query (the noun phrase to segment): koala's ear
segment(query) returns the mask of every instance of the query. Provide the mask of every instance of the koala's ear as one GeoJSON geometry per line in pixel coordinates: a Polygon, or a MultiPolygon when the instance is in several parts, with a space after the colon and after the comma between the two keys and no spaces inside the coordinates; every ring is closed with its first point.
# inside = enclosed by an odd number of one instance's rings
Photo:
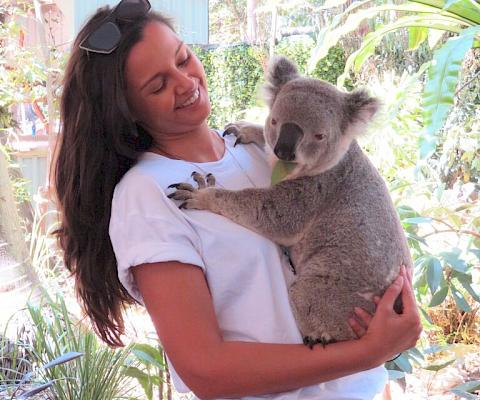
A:
{"type": "Polygon", "coordinates": [[[344,105],[344,131],[348,131],[355,135],[364,133],[359,130],[363,130],[380,108],[380,101],[372,96],[364,89],[359,89],[346,94],[344,105]]]}
{"type": "Polygon", "coordinates": [[[284,56],[276,56],[270,60],[266,75],[266,83],[264,86],[264,97],[269,107],[271,107],[274,101],[276,96],[284,84],[293,79],[299,77],[297,66],[284,56]]]}

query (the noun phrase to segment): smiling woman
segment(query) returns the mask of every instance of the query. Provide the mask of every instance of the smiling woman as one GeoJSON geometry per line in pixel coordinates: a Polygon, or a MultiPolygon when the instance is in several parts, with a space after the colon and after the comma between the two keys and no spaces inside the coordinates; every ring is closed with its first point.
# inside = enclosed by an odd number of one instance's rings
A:
{"type": "Polygon", "coordinates": [[[234,137],[221,138],[220,132],[206,125],[210,107],[204,70],[196,56],[176,35],[168,19],[151,11],[147,0],[122,0],[114,9],[102,8],[89,20],[76,39],[67,67],[61,105],[62,128],[54,173],[61,223],[58,233],[66,264],[76,279],[76,289],[98,334],[110,345],[121,346],[123,330],[123,307],[136,302],[146,306],[167,356],[175,385],[180,392],[193,391],[199,398],[212,399],[226,398],[319,399],[371,399],[383,389],[387,371],[380,365],[395,354],[412,346],[418,336],[418,314],[407,312],[397,316],[392,304],[400,291],[406,300],[412,294],[409,280],[400,276],[382,298],[374,316],[360,310],[349,323],[359,339],[311,349],[304,346],[288,301],[287,282],[293,278],[287,259],[273,242],[220,216],[203,211],[179,209],[167,194],[172,183],[196,179],[201,183],[195,170],[213,173],[222,187],[232,189],[269,186],[270,169],[262,148],[255,145],[234,146],[234,137]],[[107,41],[91,40],[94,34],[108,25],[107,41]]]}

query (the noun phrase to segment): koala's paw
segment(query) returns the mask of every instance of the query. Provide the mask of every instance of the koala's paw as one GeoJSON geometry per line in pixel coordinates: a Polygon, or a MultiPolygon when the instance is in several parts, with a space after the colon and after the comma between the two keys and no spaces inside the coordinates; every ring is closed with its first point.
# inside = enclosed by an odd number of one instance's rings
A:
{"type": "Polygon", "coordinates": [[[193,171],[192,176],[193,180],[197,183],[198,189],[188,183],[176,183],[167,187],[170,188],[174,188],[177,190],[166,196],[171,199],[183,201],[178,208],[185,209],[193,209],[206,210],[210,209],[211,190],[214,190],[215,182],[215,177],[211,174],[204,175],[193,171]]]}
{"type": "Polygon", "coordinates": [[[241,144],[255,143],[261,145],[265,144],[263,133],[263,126],[245,121],[239,121],[239,122],[227,124],[224,131],[223,136],[224,138],[226,135],[233,134],[237,138],[234,145],[241,144]]]}
{"type": "Polygon", "coordinates": [[[324,334],[319,338],[312,338],[311,336],[307,336],[303,337],[303,343],[308,346],[312,349],[314,345],[318,344],[322,344],[323,348],[324,347],[328,344],[337,342],[336,341],[335,339],[330,337],[328,334],[324,334]]]}

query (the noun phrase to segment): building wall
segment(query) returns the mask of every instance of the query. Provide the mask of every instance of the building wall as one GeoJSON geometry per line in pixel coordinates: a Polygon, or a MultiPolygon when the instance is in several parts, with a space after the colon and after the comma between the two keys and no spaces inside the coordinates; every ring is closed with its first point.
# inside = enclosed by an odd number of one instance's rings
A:
{"type": "MultiPolygon", "coordinates": [[[[171,16],[175,21],[178,33],[185,42],[189,44],[208,44],[208,0],[150,0],[153,9],[171,16]]],[[[115,6],[119,0],[59,0],[58,3],[64,12],[73,12],[73,25],[74,34],[78,32],[89,16],[95,12],[98,8],[106,5],[115,6]]]]}

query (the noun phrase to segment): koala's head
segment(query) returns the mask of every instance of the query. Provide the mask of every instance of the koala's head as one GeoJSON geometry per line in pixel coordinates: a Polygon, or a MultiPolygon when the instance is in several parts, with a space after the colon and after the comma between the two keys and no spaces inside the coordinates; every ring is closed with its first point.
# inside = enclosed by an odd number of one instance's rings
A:
{"type": "Polygon", "coordinates": [[[341,92],[334,86],[329,83],[319,80],[300,76],[295,65],[285,57],[275,57],[269,66],[264,89],[266,101],[270,109],[270,113],[265,123],[265,138],[268,145],[277,157],[282,160],[296,162],[306,174],[310,171],[321,172],[334,166],[343,156],[348,149],[353,139],[365,131],[365,127],[379,108],[379,103],[376,99],[371,97],[363,90],[357,90],[350,93],[341,92]]]}

